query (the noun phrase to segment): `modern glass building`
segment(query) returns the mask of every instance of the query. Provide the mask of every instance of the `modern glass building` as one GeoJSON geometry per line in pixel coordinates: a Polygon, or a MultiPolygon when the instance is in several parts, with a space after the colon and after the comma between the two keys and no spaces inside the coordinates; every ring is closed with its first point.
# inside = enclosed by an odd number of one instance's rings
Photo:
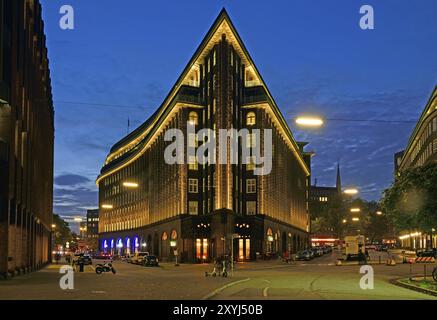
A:
{"type": "MultiPolygon", "coordinates": [[[[240,260],[254,259],[261,256],[273,257],[286,251],[293,252],[308,245],[309,220],[308,207],[309,175],[309,157],[294,139],[286,122],[225,10],[218,17],[160,107],[147,121],[112,147],[97,179],[100,211],[99,234],[101,250],[118,254],[147,251],[165,260],[173,260],[176,253],[181,261],[190,262],[209,260],[219,256],[234,254],[240,260]],[[165,149],[173,142],[166,141],[165,134],[170,129],[180,129],[186,136],[192,134],[187,132],[189,124],[195,127],[194,134],[208,127],[216,132],[220,129],[247,129],[250,137],[255,129],[270,129],[272,134],[271,146],[272,166],[268,174],[256,175],[254,170],[259,166],[248,159],[243,165],[241,148],[237,151],[238,164],[228,157],[223,164],[200,164],[186,155],[184,164],[169,164],[164,161],[165,149]]],[[[264,143],[265,134],[261,133],[260,140],[248,139],[249,150],[256,143],[264,143]]],[[[229,148],[229,142],[216,141],[217,148],[229,148]]],[[[185,150],[191,142],[194,149],[199,148],[199,141],[184,142],[185,150]]],[[[218,153],[210,157],[219,157],[218,153]]]]}

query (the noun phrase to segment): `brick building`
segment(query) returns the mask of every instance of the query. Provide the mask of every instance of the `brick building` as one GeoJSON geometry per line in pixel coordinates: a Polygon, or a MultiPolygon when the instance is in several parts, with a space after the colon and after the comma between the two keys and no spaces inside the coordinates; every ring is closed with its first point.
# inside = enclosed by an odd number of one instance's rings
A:
{"type": "Polygon", "coordinates": [[[19,0],[0,0],[0,278],[33,270],[42,266],[50,260],[50,244],[52,217],[54,118],[49,67],[44,29],[39,1],[19,0]]]}
{"type": "Polygon", "coordinates": [[[270,257],[289,251],[295,251],[308,245],[309,219],[308,210],[309,158],[294,138],[287,124],[226,12],[223,10],[218,17],[161,106],[146,122],[112,147],[98,178],[100,214],[99,227],[100,245],[102,250],[120,254],[141,250],[153,253],[164,260],[172,260],[176,249],[183,262],[210,260],[222,255],[230,255],[232,247],[234,256],[241,260],[255,259],[259,255],[270,257]],[[163,138],[167,129],[176,128],[187,134],[187,123],[194,125],[196,133],[202,129],[247,129],[250,133],[255,129],[272,129],[272,168],[270,173],[265,175],[254,175],[254,164],[230,163],[229,158],[225,164],[167,164],[164,160],[165,150],[169,143],[163,138]]]}

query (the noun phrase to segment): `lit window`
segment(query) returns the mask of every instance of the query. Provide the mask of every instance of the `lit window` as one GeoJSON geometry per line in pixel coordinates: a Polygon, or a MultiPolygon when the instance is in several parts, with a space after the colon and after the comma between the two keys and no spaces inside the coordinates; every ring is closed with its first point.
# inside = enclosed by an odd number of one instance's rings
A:
{"type": "Polygon", "coordinates": [[[254,112],[250,112],[247,114],[246,121],[246,125],[251,126],[256,124],[256,117],[254,112]]]}
{"type": "Polygon", "coordinates": [[[253,157],[248,157],[246,163],[246,170],[249,171],[255,170],[254,169],[255,165],[253,157]]]}
{"type": "Polygon", "coordinates": [[[256,213],[256,201],[247,201],[246,204],[246,214],[249,215],[255,215],[256,213]]]}
{"type": "Polygon", "coordinates": [[[188,145],[190,148],[194,148],[197,147],[198,141],[197,142],[197,137],[195,133],[189,133],[188,138],[188,145]]]}
{"type": "Polygon", "coordinates": [[[198,170],[198,164],[196,156],[190,156],[189,159],[188,164],[189,170],[198,170]]]}
{"type": "Polygon", "coordinates": [[[198,116],[196,112],[193,111],[189,113],[189,115],[188,120],[190,124],[194,125],[198,125],[198,116]]]}
{"type": "Polygon", "coordinates": [[[249,193],[256,193],[256,179],[247,179],[246,186],[246,192],[249,193]]]}
{"type": "Polygon", "coordinates": [[[198,213],[198,205],[197,201],[189,201],[189,214],[192,215],[197,215],[198,213]]]}
{"type": "Polygon", "coordinates": [[[198,180],[196,179],[189,179],[189,193],[198,193],[198,180]]]}
{"type": "Polygon", "coordinates": [[[256,135],[253,133],[249,134],[247,134],[246,139],[247,147],[250,148],[255,148],[256,146],[256,135]]]}

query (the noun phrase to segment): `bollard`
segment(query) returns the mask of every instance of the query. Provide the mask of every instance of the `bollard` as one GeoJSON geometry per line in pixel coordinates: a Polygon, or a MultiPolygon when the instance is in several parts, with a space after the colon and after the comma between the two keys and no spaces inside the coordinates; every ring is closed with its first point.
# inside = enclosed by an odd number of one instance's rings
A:
{"type": "Polygon", "coordinates": [[[83,263],[79,263],[79,272],[84,272],[84,264],[83,263]]]}
{"type": "Polygon", "coordinates": [[[424,267],[424,279],[426,282],[427,272],[427,266],[425,262],[424,267]]]}

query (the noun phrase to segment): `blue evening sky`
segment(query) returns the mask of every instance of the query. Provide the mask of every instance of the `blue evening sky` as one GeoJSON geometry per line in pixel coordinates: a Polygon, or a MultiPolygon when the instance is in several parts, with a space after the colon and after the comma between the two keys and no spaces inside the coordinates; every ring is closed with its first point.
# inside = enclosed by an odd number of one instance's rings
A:
{"type": "Polygon", "coordinates": [[[368,0],[218,1],[72,0],[66,1],[42,0],[56,113],[55,176],[55,212],[66,216],[83,215],[87,208],[97,207],[97,189],[94,183],[110,146],[126,134],[128,117],[135,128],[159,106],[221,10],[225,7],[281,110],[288,121],[297,140],[309,141],[308,150],[314,150],[312,173],[320,185],[334,185],[336,162],[341,162],[343,185],[359,187],[363,199],[378,200],[383,189],[390,185],[393,175],[393,154],[405,146],[415,123],[328,122],[321,130],[302,130],[293,124],[293,117],[305,112],[320,114],[327,118],[362,119],[417,120],[437,82],[437,0],[410,1],[406,0],[368,0]],[[362,4],[373,5],[375,12],[375,30],[365,32],[359,28],[359,9],[362,4]],[[65,31],[59,27],[59,10],[62,4],[72,5],[75,10],[75,30],[65,31]]]}

